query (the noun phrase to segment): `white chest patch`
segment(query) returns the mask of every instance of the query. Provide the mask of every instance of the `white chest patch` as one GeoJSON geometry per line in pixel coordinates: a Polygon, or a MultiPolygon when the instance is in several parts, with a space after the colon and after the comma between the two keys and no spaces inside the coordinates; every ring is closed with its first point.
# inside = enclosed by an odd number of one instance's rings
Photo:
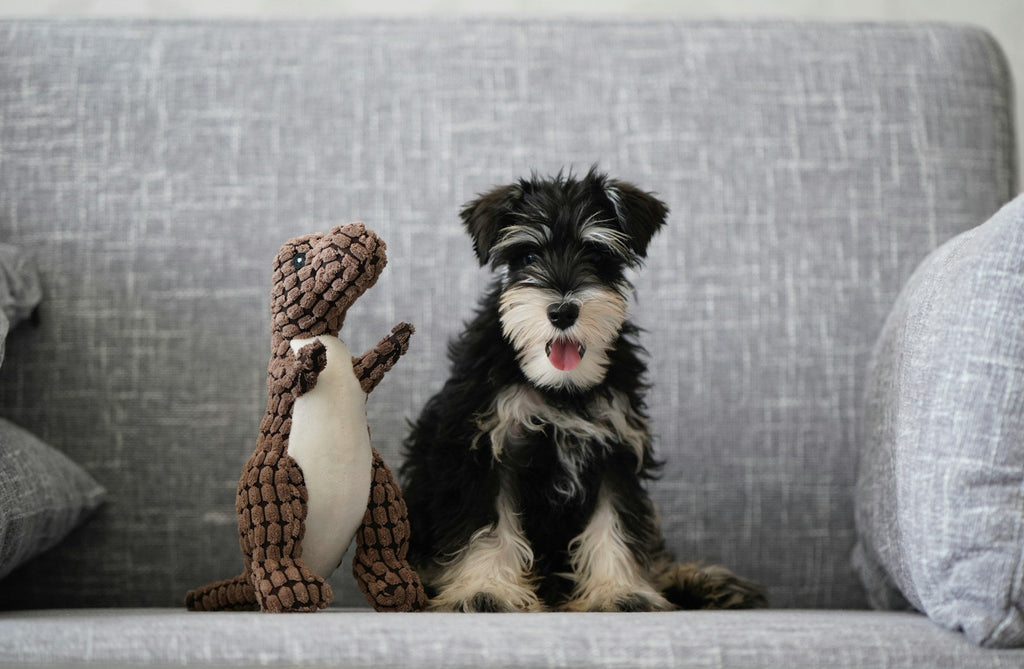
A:
{"type": "Polygon", "coordinates": [[[535,389],[523,384],[509,386],[498,393],[489,410],[477,416],[476,421],[479,432],[472,442],[474,449],[483,433],[490,435],[493,458],[500,460],[505,448],[526,434],[547,432],[556,454],[569,476],[562,482],[557,484],[555,488],[570,498],[582,490],[582,482],[579,477],[589,449],[611,447],[620,444],[634,453],[637,461],[636,472],[640,472],[646,451],[651,447],[647,419],[635,410],[624,393],[614,390],[607,396],[599,395],[590,403],[585,414],[558,408],[547,403],[535,389]]]}
{"type": "MultiPolygon", "coordinates": [[[[326,347],[328,363],[317,379],[315,388],[298,398],[294,405],[288,452],[302,470],[309,497],[302,548],[302,560],[318,575],[326,579],[336,569],[363,519],[369,496],[371,481],[372,455],[365,413],[366,396],[353,372],[351,353],[338,337],[321,336],[317,337],[326,347]]],[[[291,350],[297,351],[315,339],[291,340],[291,350]]]]}

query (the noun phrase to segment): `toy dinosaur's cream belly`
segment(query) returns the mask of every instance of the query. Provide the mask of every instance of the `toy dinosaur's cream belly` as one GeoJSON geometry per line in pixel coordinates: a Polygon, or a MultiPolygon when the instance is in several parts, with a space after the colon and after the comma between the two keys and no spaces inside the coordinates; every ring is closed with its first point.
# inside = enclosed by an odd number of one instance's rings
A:
{"type": "MultiPolygon", "coordinates": [[[[372,455],[365,413],[366,396],[355,376],[350,352],[341,340],[332,336],[317,337],[327,348],[327,365],[318,377],[315,387],[297,399],[294,406],[287,452],[301,468],[309,496],[302,547],[302,561],[319,576],[326,578],[336,569],[364,517],[368,501],[371,483],[372,455]]],[[[292,351],[297,351],[315,339],[291,340],[292,351]]]]}

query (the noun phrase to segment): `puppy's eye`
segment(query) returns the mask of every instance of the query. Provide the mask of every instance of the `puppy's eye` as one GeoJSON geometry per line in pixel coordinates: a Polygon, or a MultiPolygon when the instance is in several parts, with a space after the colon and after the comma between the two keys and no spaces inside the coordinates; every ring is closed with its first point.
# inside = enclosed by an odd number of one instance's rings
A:
{"type": "Polygon", "coordinates": [[[536,262],[537,258],[536,254],[529,252],[525,252],[511,259],[509,265],[510,269],[516,271],[524,268],[536,262]]]}
{"type": "Polygon", "coordinates": [[[299,269],[303,267],[306,263],[306,253],[300,253],[293,257],[291,261],[292,264],[295,269],[299,269]]]}

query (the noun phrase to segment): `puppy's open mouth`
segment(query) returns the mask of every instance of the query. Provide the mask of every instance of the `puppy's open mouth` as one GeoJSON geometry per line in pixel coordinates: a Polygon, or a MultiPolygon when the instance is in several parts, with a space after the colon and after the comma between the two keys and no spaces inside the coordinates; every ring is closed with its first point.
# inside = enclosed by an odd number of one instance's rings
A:
{"type": "Polygon", "coordinates": [[[546,353],[551,364],[557,369],[561,371],[570,371],[578,365],[584,356],[586,349],[584,345],[572,339],[558,337],[549,341],[546,346],[546,353]]]}

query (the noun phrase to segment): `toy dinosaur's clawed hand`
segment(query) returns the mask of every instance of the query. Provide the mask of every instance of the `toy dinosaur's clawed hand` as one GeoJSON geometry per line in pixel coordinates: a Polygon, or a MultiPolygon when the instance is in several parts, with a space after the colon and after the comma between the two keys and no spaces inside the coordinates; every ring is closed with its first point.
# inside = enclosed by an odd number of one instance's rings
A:
{"type": "Polygon", "coordinates": [[[325,368],[327,361],[326,347],[319,341],[314,341],[295,352],[291,350],[287,342],[283,342],[281,355],[272,359],[268,369],[267,387],[270,394],[289,392],[295,397],[299,397],[314,388],[319,374],[325,368]]]}
{"type": "Polygon", "coordinates": [[[401,356],[407,352],[410,338],[415,331],[414,327],[410,324],[403,322],[393,328],[390,335],[382,339],[374,348],[360,356],[353,358],[353,368],[362,390],[368,394],[377,386],[387,372],[391,369],[401,356]]]}
{"type": "Polygon", "coordinates": [[[304,346],[297,351],[294,356],[297,362],[294,368],[297,377],[293,392],[298,396],[310,391],[315,385],[320,372],[325,369],[327,362],[327,353],[325,345],[321,341],[317,340],[304,346]]]}

